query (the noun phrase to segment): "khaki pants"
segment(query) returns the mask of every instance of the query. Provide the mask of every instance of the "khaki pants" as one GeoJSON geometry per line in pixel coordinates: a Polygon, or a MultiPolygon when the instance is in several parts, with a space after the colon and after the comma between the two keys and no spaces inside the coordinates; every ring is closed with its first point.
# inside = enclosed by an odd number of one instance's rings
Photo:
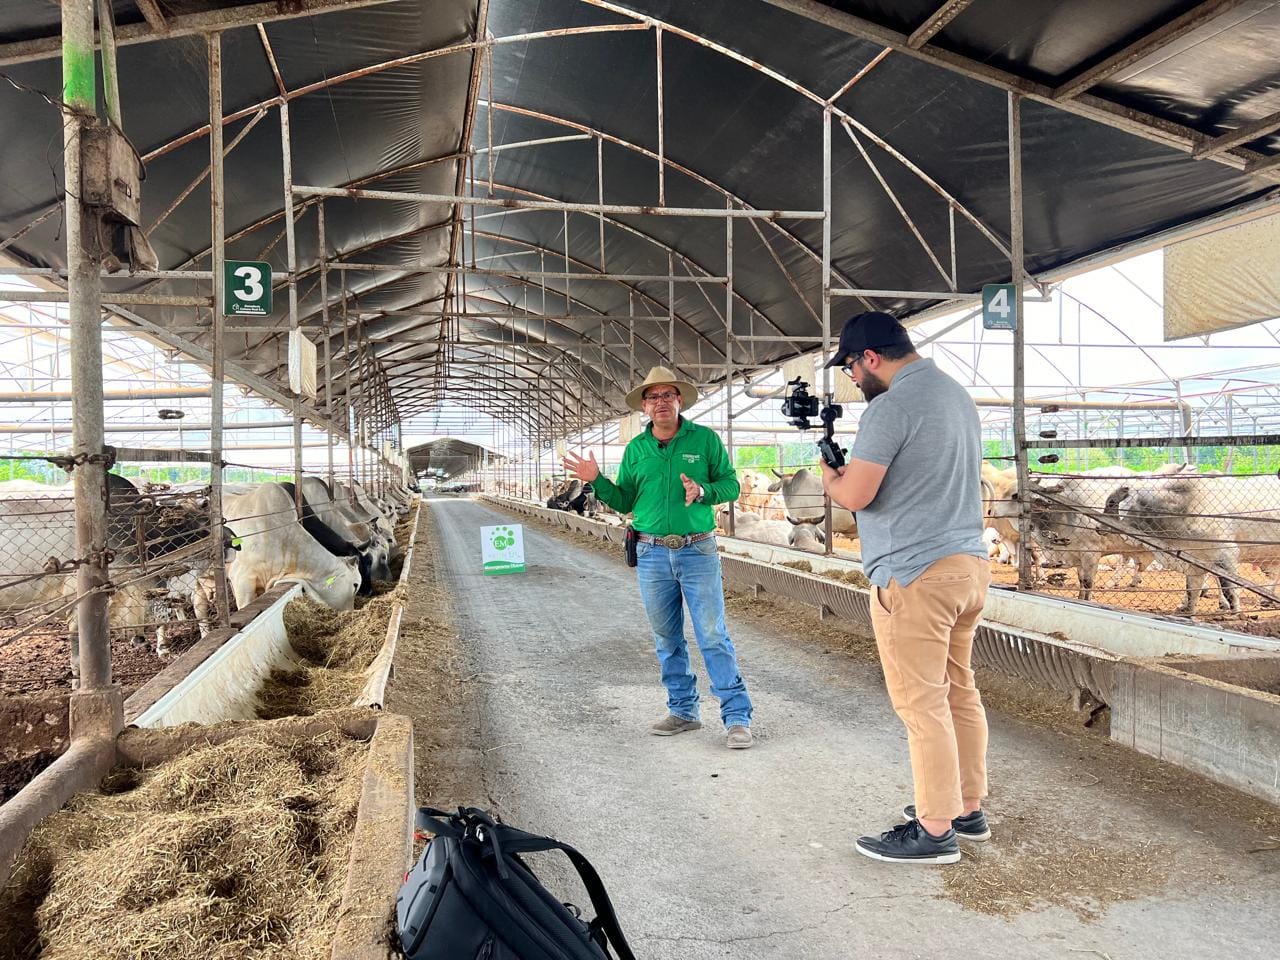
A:
{"type": "Polygon", "coordinates": [[[938,560],[906,588],[891,580],[887,588],[872,587],[871,612],[877,644],[892,705],[906,727],[913,775],[916,812],[921,819],[953,819],[963,812],[962,798],[981,799],[987,795],[986,754],[988,733],[985,713],[970,664],[974,632],[980,619],[990,578],[988,562],[977,557],[957,554],[938,560]]]}

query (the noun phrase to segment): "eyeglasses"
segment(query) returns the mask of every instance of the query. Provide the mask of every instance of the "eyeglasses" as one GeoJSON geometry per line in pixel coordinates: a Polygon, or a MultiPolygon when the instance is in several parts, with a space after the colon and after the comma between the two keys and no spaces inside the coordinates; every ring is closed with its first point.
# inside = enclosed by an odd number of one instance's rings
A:
{"type": "Polygon", "coordinates": [[[663,393],[648,394],[643,397],[643,402],[660,401],[672,401],[679,397],[679,393],[669,392],[661,392],[663,393]]]}
{"type": "Polygon", "coordinates": [[[853,374],[853,368],[857,363],[862,362],[863,358],[860,354],[850,362],[842,365],[841,369],[846,375],[852,378],[853,374]]]}

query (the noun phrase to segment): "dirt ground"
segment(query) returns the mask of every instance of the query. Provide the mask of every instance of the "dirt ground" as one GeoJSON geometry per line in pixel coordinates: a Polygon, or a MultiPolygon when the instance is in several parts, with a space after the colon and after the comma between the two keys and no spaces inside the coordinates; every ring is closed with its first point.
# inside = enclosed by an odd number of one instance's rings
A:
{"type": "MultiPolygon", "coordinates": [[[[11,629],[0,633],[0,694],[15,695],[43,690],[71,688],[70,641],[66,630],[59,627],[40,631],[10,640],[19,631],[11,629]]],[[[123,685],[126,697],[160,671],[169,661],[155,656],[154,637],[149,638],[146,646],[136,646],[131,639],[117,633],[111,638],[112,677],[123,685]]],[[[198,640],[198,625],[193,621],[171,625],[169,629],[171,658],[186,650],[198,640]]]]}
{"type": "Polygon", "coordinates": [[[441,586],[437,565],[439,543],[430,504],[424,500],[406,591],[407,600],[391,678],[383,705],[388,711],[409,716],[413,720],[415,756],[415,794],[417,803],[445,808],[460,806],[493,806],[484,787],[480,752],[481,732],[478,675],[452,626],[453,618],[446,591],[441,586]]]}

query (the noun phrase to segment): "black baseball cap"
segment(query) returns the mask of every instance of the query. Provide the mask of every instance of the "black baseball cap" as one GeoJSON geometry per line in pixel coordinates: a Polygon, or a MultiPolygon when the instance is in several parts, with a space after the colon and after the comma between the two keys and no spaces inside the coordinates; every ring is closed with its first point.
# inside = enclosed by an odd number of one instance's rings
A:
{"type": "Polygon", "coordinates": [[[832,358],[825,364],[826,368],[843,366],[846,357],[861,355],[865,349],[877,350],[881,348],[895,346],[913,349],[913,345],[905,328],[894,316],[883,312],[873,311],[858,314],[848,319],[842,329],[838,346],[832,358]]]}

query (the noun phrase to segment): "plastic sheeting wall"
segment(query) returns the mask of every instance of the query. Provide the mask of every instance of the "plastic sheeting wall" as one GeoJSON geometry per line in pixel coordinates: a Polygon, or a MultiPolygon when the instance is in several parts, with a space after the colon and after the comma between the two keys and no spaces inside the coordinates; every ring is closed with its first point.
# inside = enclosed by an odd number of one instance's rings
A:
{"type": "Polygon", "coordinates": [[[1165,341],[1231,329],[1280,316],[1280,215],[1273,215],[1178,243],[1164,249],[1164,281],[1165,341]]]}

